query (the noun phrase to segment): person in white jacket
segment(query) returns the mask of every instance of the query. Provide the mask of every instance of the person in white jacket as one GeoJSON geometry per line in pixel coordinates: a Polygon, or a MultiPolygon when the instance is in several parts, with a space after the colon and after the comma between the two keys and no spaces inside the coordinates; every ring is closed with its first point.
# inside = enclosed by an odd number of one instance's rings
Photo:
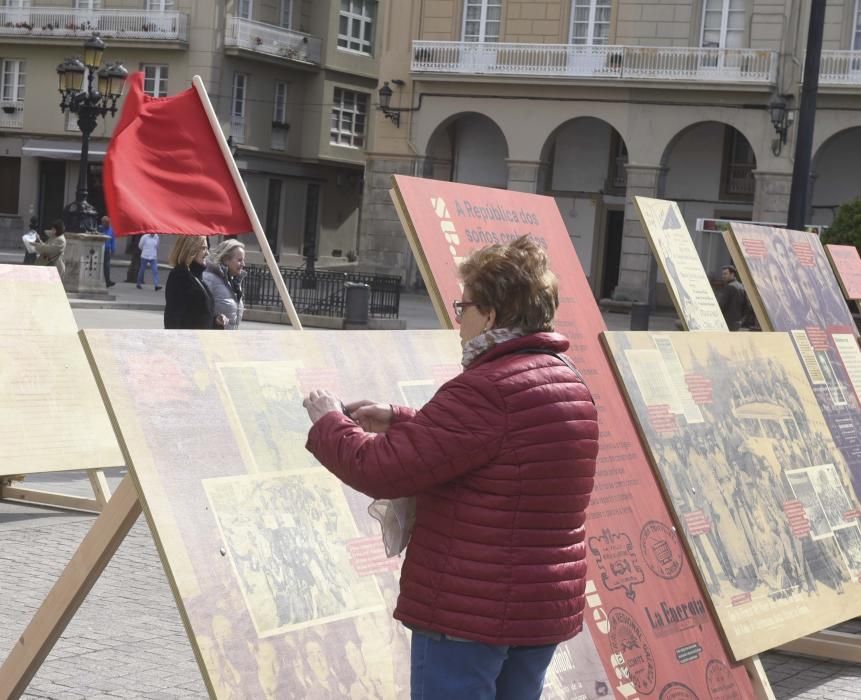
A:
{"type": "Polygon", "coordinates": [[[40,240],[37,230],[38,224],[38,220],[35,216],[30,218],[29,223],[29,228],[27,232],[23,234],[22,239],[25,249],[25,254],[23,264],[33,264],[36,262],[38,255],[34,244],[40,240]]]}
{"type": "Polygon", "coordinates": [[[238,330],[244,310],[242,283],[245,276],[245,246],[235,239],[227,239],[214,248],[209,257],[203,276],[203,281],[213,297],[215,314],[223,314],[229,319],[224,328],[228,330],[238,330]]]}
{"type": "Polygon", "coordinates": [[[151,267],[155,291],[159,291],[162,287],[159,285],[158,268],[158,255],[159,235],[149,233],[141,236],[138,246],[141,251],[141,260],[137,277],[137,288],[141,290],[147,267],[151,267]]]}

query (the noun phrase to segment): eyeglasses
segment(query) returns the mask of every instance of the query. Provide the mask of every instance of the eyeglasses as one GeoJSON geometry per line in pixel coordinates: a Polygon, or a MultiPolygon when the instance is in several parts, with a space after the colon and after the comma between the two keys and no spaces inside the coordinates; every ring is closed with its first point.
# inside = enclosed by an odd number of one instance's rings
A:
{"type": "Polygon", "coordinates": [[[462,319],[465,308],[472,306],[478,306],[477,302],[468,301],[454,300],[452,304],[456,319],[459,321],[462,319]]]}

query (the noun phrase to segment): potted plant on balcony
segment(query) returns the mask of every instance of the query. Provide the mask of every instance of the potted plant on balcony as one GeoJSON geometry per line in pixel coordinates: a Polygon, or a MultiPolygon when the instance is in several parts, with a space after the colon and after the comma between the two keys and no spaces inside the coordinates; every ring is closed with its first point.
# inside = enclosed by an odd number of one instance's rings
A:
{"type": "Polygon", "coordinates": [[[272,123],[272,129],[279,129],[284,131],[284,133],[288,131],[290,127],[289,123],[283,121],[273,120],[272,123]]]}

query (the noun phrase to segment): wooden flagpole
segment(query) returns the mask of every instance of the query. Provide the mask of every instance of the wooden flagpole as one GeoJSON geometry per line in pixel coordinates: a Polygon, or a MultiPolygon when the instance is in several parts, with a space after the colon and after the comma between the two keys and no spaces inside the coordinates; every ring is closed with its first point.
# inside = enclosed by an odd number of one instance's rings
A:
{"type": "Polygon", "coordinates": [[[250,220],[256,237],[287,313],[294,328],[301,330],[302,326],[297,314],[266,237],[230,149],[200,76],[193,76],[193,85],[199,96],[230,172],[250,220]]]}

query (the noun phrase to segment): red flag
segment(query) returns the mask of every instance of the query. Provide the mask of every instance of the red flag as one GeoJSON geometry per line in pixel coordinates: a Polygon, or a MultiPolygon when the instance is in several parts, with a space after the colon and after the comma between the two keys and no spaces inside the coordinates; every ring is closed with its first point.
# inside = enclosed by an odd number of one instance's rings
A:
{"type": "Polygon", "coordinates": [[[143,72],[137,72],[128,79],[129,90],[106,156],[104,170],[104,190],[108,212],[116,235],[151,233],[190,235],[239,234],[251,232],[253,228],[211,126],[199,95],[191,88],[173,97],[153,98],[143,93],[143,72]]]}

